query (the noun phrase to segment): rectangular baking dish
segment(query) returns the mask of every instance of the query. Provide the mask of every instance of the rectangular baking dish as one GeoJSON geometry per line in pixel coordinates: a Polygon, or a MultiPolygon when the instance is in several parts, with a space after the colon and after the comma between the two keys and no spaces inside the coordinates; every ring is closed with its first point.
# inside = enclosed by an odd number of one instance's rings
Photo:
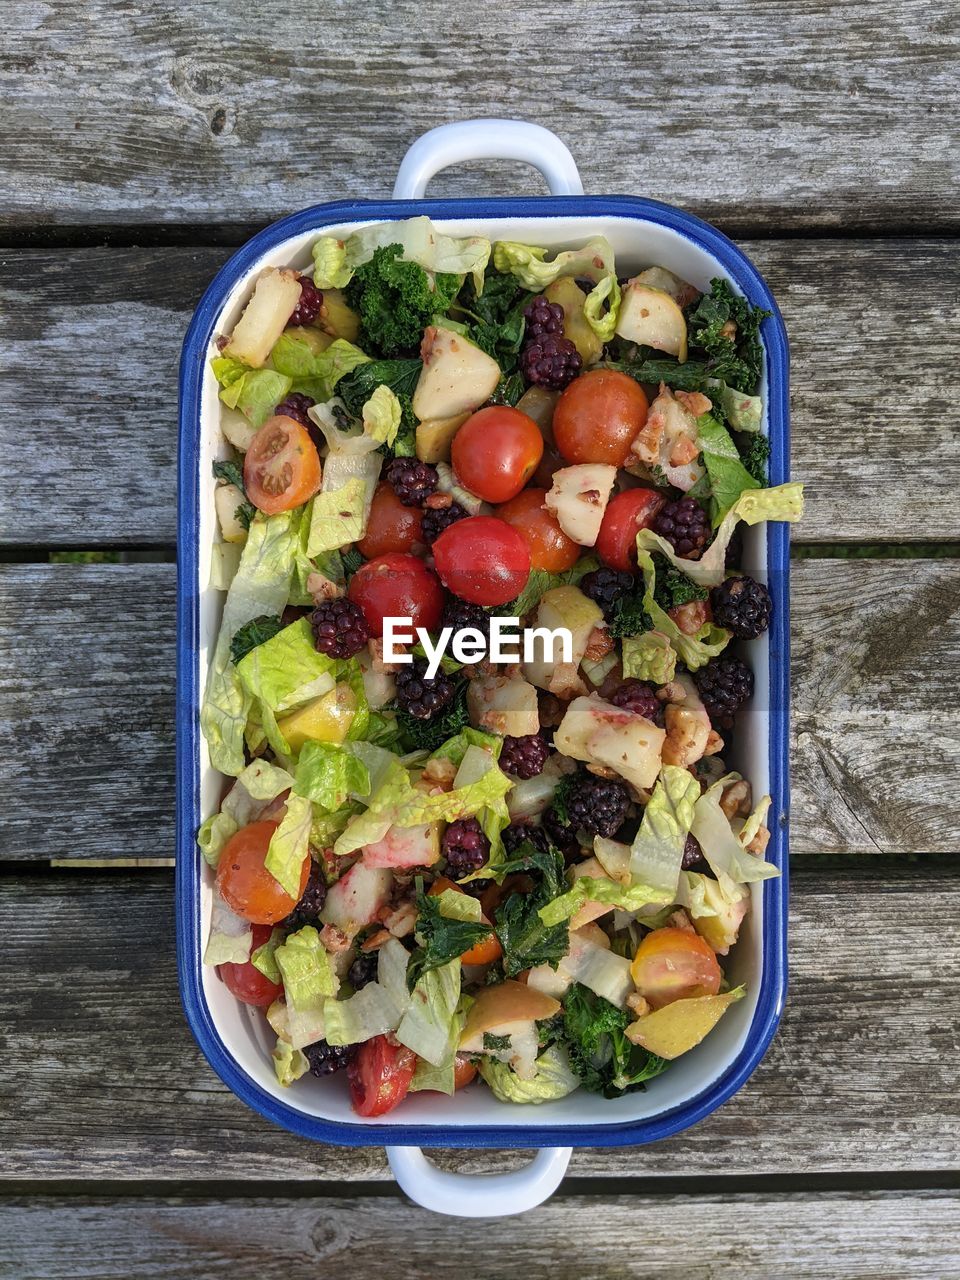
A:
{"type": "MultiPolygon", "coordinates": [[[[784,483],[789,471],[787,340],[781,317],[764,281],[747,257],[715,228],[677,209],[638,197],[567,195],[519,199],[351,201],[320,205],[286,218],[253,237],[218,273],[197,308],[184,343],[180,383],[178,562],[177,822],[177,906],[180,985],[187,1018],[204,1055],[225,1083],[254,1110],[301,1136],[344,1145],[387,1145],[400,1181],[415,1199],[443,1210],[453,1194],[451,1182],[407,1147],[507,1147],[552,1149],[521,1174],[469,1180],[488,1185],[473,1197],[457,1187],[457,1213],[515,1212],[546,1197],[561,1178],[571,1146],[635,1146],[670,1136],[702,1119],[740,1088],[759,1062],[776,1029],[786,993],[789,638],[789,533],[780,522],[746,529],[744,566],[768,584],[775,607],[770,631],[749,646],[757,687],[731,760],[754,784],[755,793],[773,795],[769,857],[782,875],[753,886],[754,903],[727,974],[733,983],[747,982],[749,996],[733,1007],[707,1039],[640,1092],[611,1101],[583,1092],[540,1106],[505,1106],[486,1093],[410,1096],[396,1113],[367,1122],[353,1114],[339,1083],[306,1077],[285,1090],[273,1078],[270,1031],[260,1013],[238,1004],[201,959],[210,914],[212,877],[194,842],[199,823],[219,804],[224,780],[210,768],[198,720],[207,663],[218,630],[223,596],[209,587],[211,549],[216,533],[211,465],[227,449],[218,429],[218,388],[208,366],[217,334],[230,329],[243,308],[258,272],[269,265],[308,268],[311,244],[318,234],[347,234],[360,224],[427,214],[445,231],[566,248],[600,232],[612,242],[621,276],[656,263],[703,288],[718,274],[772,315],[761,326],[765,352],[764,425],[771,442],[770,485],[784,483]]],[[[398,193],[419,196],[434,171],[457,160],[490,157],[527,159],[542,170],[553,192],[581,190],[574,163],[562,143],[544,130],[518,122],[479,121],[437,129],[415,143],[398,176],[398,193]]]]}

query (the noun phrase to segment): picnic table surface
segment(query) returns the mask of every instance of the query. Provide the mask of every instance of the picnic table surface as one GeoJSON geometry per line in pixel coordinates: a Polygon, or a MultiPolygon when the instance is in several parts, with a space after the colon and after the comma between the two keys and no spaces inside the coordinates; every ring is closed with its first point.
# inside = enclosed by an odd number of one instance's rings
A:
{"type": "MultiPolygon", "coordinates": [[[[0,689],[4,953],[0,1277],[14,1279],[346,1276],[383,1270],[407,1277],[666,1278],[960,1277],[960,816],[960,432],[957,428],[960,22],[953,0],[708,0],[626,6],[611,0],[511,0],[465,12],[430,2],[76,0],[68,6],[25,0],[3,12],[0,264],[5,495],[0,507],[0,689]],[[704,216],[734,238],[761,267],[782,308],[792,345],[793,476],[807,481],[808,517],[794,532],[790,996],[780,1032],[757,1072],[731,1101],[692,1129],[645,1148],[575,1150],[567,1180],[548,1205],[496,1225],[432,1216],[403,1199],[378,1148],[340,1149],[300,1140],[249,1111],[206,1065],[181,1015],[174,961],[173,883],[176,369],[188,317],[215,270],[253,231],[298,208],[343,197],[387,197],[404,149],[429,126],[494,113],[533,120],[559,133],[577,159],[587,192],[647,195],[704,216]]],[[[541,193],[543,180],[520,164],[482,163],[438,175],[431,195],[541,193]]],[[[481,1174],[522,1165],[523,1152],[438,1152],[443,1167],[481,1174]]]]}

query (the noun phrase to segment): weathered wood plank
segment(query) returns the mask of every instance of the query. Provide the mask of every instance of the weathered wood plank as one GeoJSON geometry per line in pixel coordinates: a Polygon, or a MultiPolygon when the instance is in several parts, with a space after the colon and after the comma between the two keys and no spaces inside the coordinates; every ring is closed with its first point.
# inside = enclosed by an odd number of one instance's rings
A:
{"type": "MultiPolygon", "coordinates": [[[[10,970],[30,978],[0,987],[0,1024],[16,1028],[3,1049],[10,1086],[0,1097],[0,1176],[12,1180],[174,1179],[259,1182],[265,1179],[382,1179],[388,1175],[381,1149],[343,1150],[319,1146],[281,1132],[249,1112],[214,1076],[190,1038],[179,1004],[174,967],[170,876],[161,872],[105,873],[8,878],[5,944],[10,970]]],[[[639,1150],[583,1150],[575,1153],[570,1172],[621,1177],[955,1170],[960,1166],[960,1073],[954,1042],[960,1004],[955,977],[960,960],[960,937],[944,924],[960,912],[960,882],[954,872],[931,864],[874,877],[849,872],[801,870],[793,879],[791,992],[780,1033],[755,1075],[727,1105],[687,1133],[639,1150]]],[[[492,1171],[523,1162],[519,1154],[454,1152],[442,1158],[451,1168],[492,1171]]]]}
{"type": "MultiPolygon", "coordinates": [[[[635,191],[680,204],[732,227],[957,226],[956,13],[949,0],[886,0],[837,6],[822,0],[788,0],[772,12],[761,0],[695,0],[678,23],[675,8],[664,0],[635,9],[607,0],[556,5],[534,0],[473,12],[469,42],[441,10],[430,16],[413,0],[348,7],[320,5],[311,10],[311,30],[336,31],[334,42],[304,42],[303,10],[292,0],[272,0],[253,27],[244,6],[196,0],[173,9],[154,0],[127,11],[102,0],[84,0],[67,8],[25,5],[10,16],[1,82],[7,109],[2,175],[5,225],[18,230],[53,224],[255,223],[324,199],[389,194],[402,153],[420,132],[450,119],[501,113],[537,120],[564,136],[578,160],[587,191],[635,191]]],[[[450,173],[434,185],[437,193],[474,195],[542,188],[517,166],[489,165],[450,173]]]]}
{"type": "Polygon", "coordinates": [[[240,1200],[152,1198],[113,1202],[85,1197],[17,1199],[0,1208],[0,1230],[10,1243],[9,1262],[19,1280],[125,1280],[133,1273],[161,1280],[199,1274],[210,1280],[254,1272],[262,1280],[283,1280],[307,1266],[329,1268],[334,1276],[380,1270],[384,1256],[391,1258],[391,1273],[407,1280],[446,1280],[476,1273],[477,1258],[484,1258],[502,1280],[593,1280],[613,1276],[634,1280],[763,1280],[788,1274],[792,1280],[852,1280],[889,1276],[904,1280],[951,1276],[960,1272],[960,1207],[956,1197],[942,1192],[900,1194],[859,1192],[836,1194],[722,1196],[612,1196],[602,1198],[560,1195],[531,1214],[497,1222],[495,1247],[491,1248],[490,1221],[446,1220],[391,1197],[325,1200],[276,1197],[240,1200]]]}
{"type": "MultiPolygon", "coordinates": [[[[175,570],[171,564],[134,565],[0,565],[0,722],[8,739],[31,747],[4,755],[0,777],[9,806],[0,837],[0,856],[7,859],[165,857],[173,851],[173,629],[175,570]]],[[[795,855],[827,853],[933,853],[957,849],[956,787],[960,742],[960,713],[944,694],[960,682],[960,565],[955,561],[802,560],[794,564],[793,789],[792,849],[795,855]]]]}
{"type": "MultiPolygon", "coordinates": [[[[0,514],[0,544],[17,545],[162,544],[175,540],[176,367],[190,309],[227,253],[222,249],[169,249],[6,253],[0,257],[0,335],[7,357],[0,381],[6,401],[19,409],[6,418],[7,447],[25,461],[8,476],[8,497],[0,514]],[[72,351],[69,395],[51,396],[45,369],[59,366],[65,350],[72,351]],[[40,444],[20,437],[20,423],[34,418],[46,424],[40,444]],[[69,307],[60,285],[70,280],[69,307]]],[[[951,429],[950,389],[960,350],[960,324],[954,247],[950,242],[782,241],[747,244],[780,300],[792,340],[793,473],[808,482],[808,514],[794,534],[801,542],[960,540],[960,513],[952,495],[960,488],[960,435],[951,429]]]]}

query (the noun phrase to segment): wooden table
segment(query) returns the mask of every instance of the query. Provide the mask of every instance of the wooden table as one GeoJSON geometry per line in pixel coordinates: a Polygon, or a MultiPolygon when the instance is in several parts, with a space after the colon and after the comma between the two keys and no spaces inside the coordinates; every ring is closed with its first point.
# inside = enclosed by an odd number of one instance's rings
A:
{"type": "MultiPolygon", "coordinates": [[[[957,8],[951,0],[622,3],[525,0],[464,10],[431,3],[163,0],[23,2],[4,7],[1,275],[5,430],[0,579],[4,938],[0,1276],[124,1278],[396,1274],[413,1277],[894,1277],[960,1276],[960,1087],[959,1066],[960,515],[957,8]],[[439,1219],[408,1205],[391,1184],[382,1152],[311,1146],[251,1115],[205,1065],[182,1019],[175,980],[172,919],[175,371],[191,308],[215,269],[250,232],[289,210],[338,196],[386,195],[405,146],[435,123],[496,112],[539,120],[566,138],[590,192],[635,192],[675,203],[717,222],[758,261],[782,304],[793,347],[794,474],[808,482],[809,513],[795,544],[792,987],[782,1032],[742,1093],[695,1129],[647,1149],[577,1151],[562,1192],[535,1213],[497,1225],[439,1219]],[[63,562],[66,549],[106,552],[97,563],[63,562]]],[[[441,175],[437,194],[538,190],[529,171],[506,164],[441,175]]],[[[480,1172],[509,1167],[518,1156],[491,1152],[441,1157],[447,1166],[480,1172]]]]}

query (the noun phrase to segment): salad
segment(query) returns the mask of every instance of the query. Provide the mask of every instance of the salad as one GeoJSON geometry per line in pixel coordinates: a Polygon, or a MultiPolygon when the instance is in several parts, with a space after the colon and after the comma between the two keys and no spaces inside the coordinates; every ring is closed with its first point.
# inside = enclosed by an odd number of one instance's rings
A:
{"type": "Polygon", "coordinates": [[[211,763],[229,780],[219,810],[202,824],[197,841],[216,878],[206,959],[237,999],[260,1010],[275,1035],[274,1070],[284,1087],[309,1074],[334,1077],[361,1116],[383,1115],[412,1092],[488,1088],[503,1103],[543,1103],[582,1088],[612,1099],[639,1088],[697,1045],[745,992],[724,974],[757,883],[778,872],[765,858],[769,801],[726,761],[754,681],[744,645],[767,630],[773,605],[765,585],[739,568],[739,526],[801,517],[802,486],[767,487],[767,441],[761,429],[762,313],[718,278],[703,292],[656,264],[624,279],[604,236],[556,253],[531,244],[449,237],[423,216],[316,239],[312,271],[264,269],[234,330],[219,337],[211,368],[220,386],[225,459],[216,462],[214,585],[227,592],[199,716],[211,763]]]}

